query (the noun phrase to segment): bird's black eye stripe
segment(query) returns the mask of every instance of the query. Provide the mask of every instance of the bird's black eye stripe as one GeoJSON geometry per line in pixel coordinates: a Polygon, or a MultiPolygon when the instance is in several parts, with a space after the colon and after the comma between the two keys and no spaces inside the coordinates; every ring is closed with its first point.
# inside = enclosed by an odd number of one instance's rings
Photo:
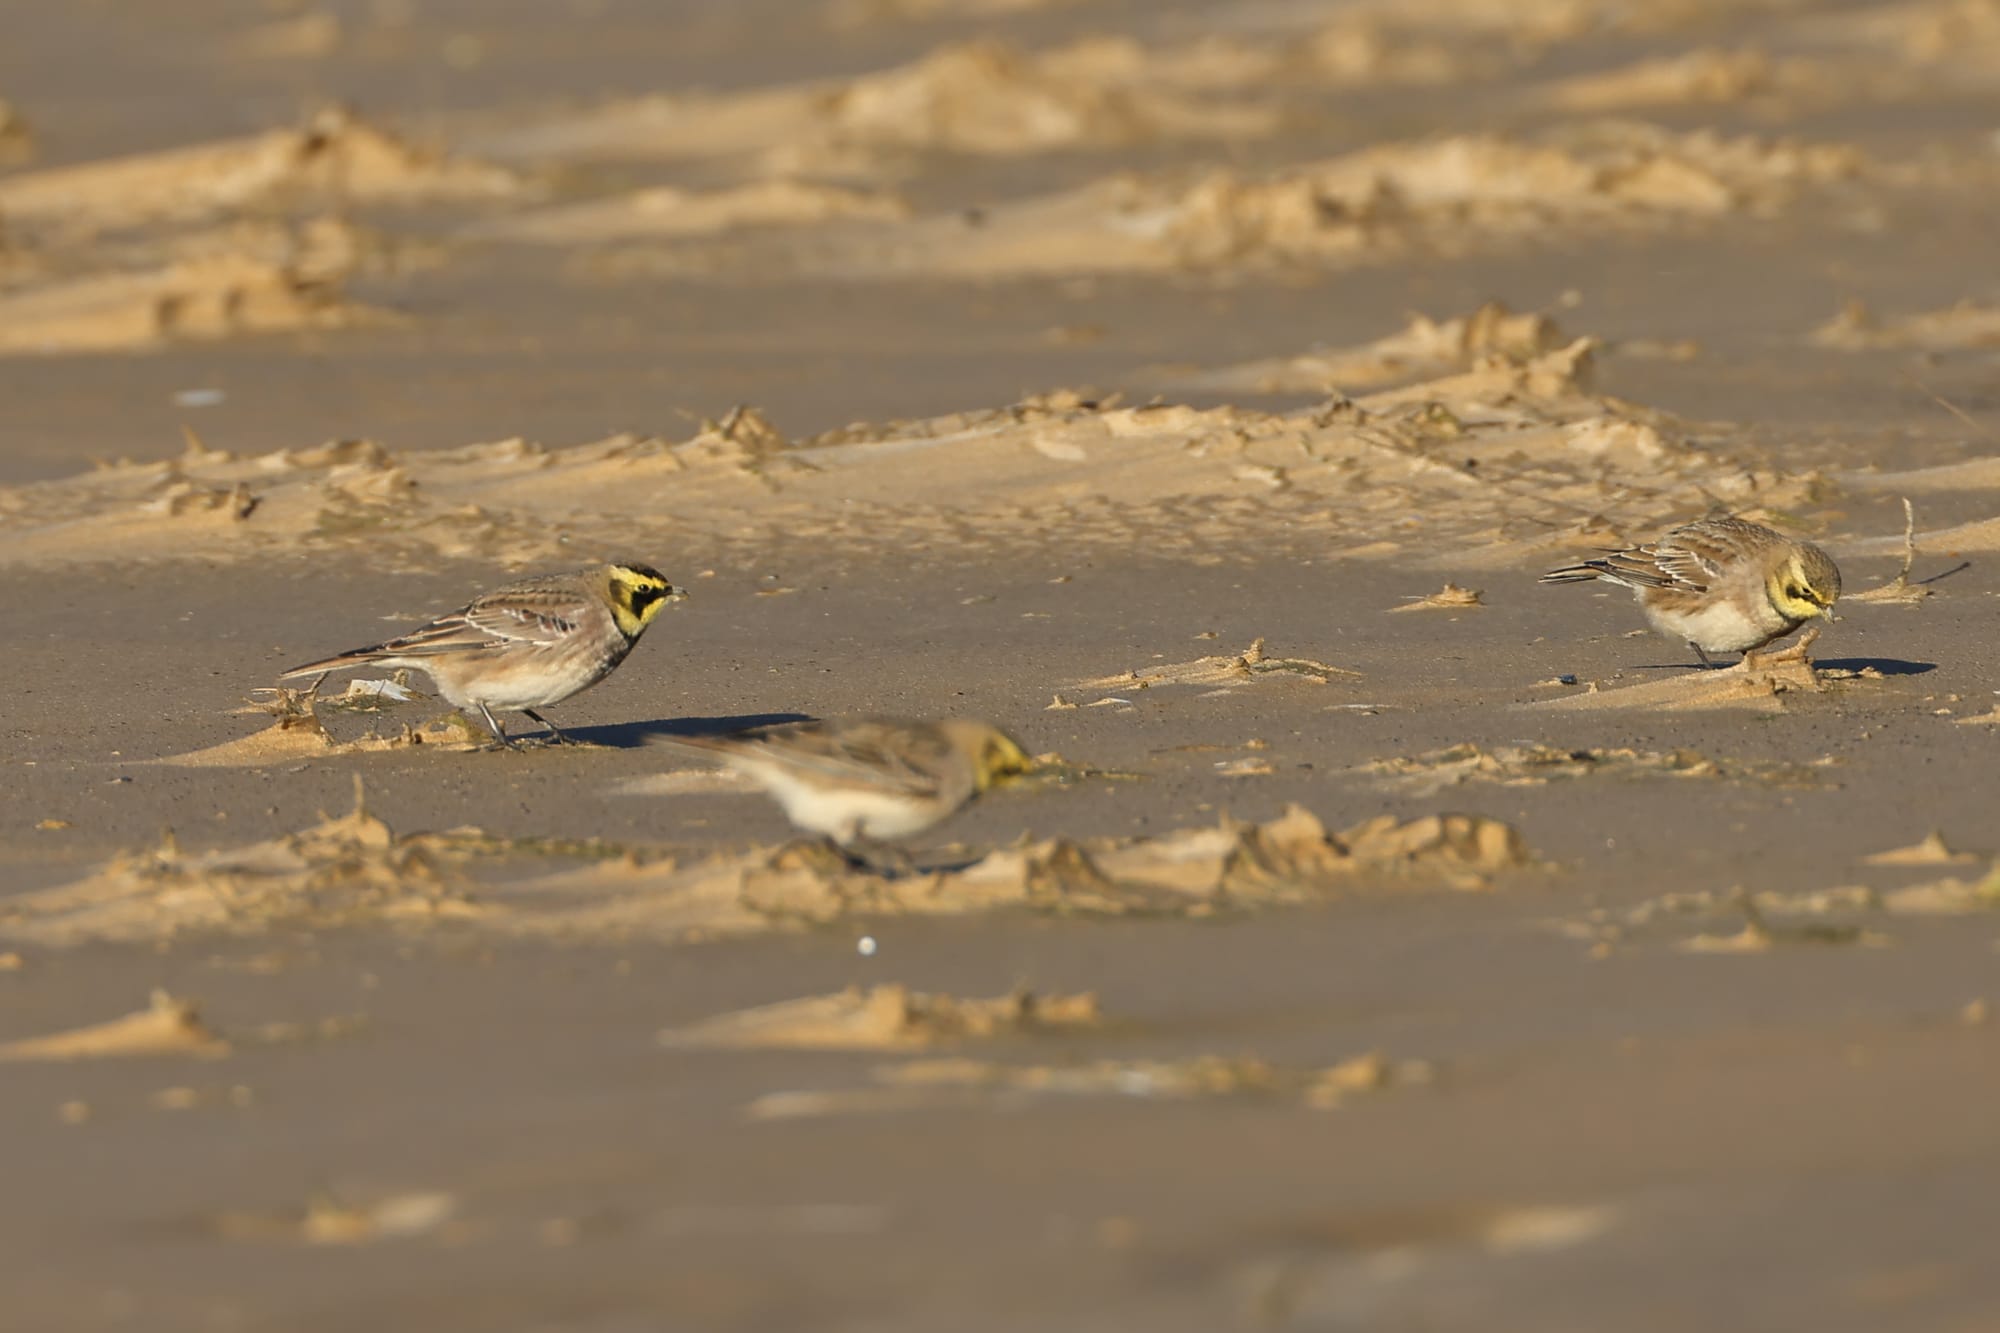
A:
{"type": "Polygon", "coordinates": [[[627,589],[628,604],[635,614],[642,614],[646,608],[666,595],[666,588],[652,585],[633,585],[627,589]]]}

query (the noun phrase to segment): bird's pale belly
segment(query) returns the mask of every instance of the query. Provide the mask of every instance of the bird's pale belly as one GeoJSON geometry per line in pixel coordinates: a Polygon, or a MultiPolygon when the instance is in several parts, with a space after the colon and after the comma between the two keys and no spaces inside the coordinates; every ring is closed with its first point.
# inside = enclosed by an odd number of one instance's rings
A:
{"type": "Polygon", "coordinates": [[[771,794],[781,803],[791,821],[800,827],[845,842],[858,836],[883,839],[905,836],[937,823],[941,813],[936,801],[908,794],[872,791],[865,788],[823,785],[798,779],[778,768],[759,766],[771,794]]]}
{"type": "Polygon", "coordinates": [[[516,657],[507,663],[454,665],[459,669],[435,671],[432,676],[441,694],[458,707],[485,705],[491,709],[509,711],[537,709],[559,703],[603,680],[625,654],[605,654],[586,668],[573,651],[550,651],[530,657],[516,657]]]}
{"type": "Polygon", "coordinates": [[[1764,616],[1748,615],[1734,603],[1720,602],[1692,612],[1678,610],[1666,611],[1649,606],[1645,608],[1649,620],[1658,631],[1670,637],[1691,642],[1708,652],[1744,652],[1758,647],[1796,627],[1766,604],[1764,616]]]}

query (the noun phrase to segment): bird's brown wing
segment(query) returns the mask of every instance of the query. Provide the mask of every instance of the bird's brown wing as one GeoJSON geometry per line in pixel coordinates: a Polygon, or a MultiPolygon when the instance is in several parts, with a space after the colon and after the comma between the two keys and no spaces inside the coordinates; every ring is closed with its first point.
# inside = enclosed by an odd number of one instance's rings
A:
{"type": "Polygon", "coordinates": [[[476,602],[454,617],[466,630],[498,641],[552,646],[579,631],[586,608],[573,597],[529,596],[491,596],[476,602]]]}
{"type": "Polygon", "coordinates": [[[1601,562],[1633,586],[1694,592],[1707,592],[1722,573],[1716,559],[1720,553],[1716,544],[1686,529],[1679,529],[1660,542],[1647,544],[1606,555],[1601,562]]]}
{"type": "Polygon", "coordinates": [[[434,656],[496,650],[512,644],[555,645],[578,630],[581,608],[574,595],[559,595],[544,589],[503,590],[481,598],[460,610],[438,618],[404,635],[285,671],[281,678],[396,658],[418,659],[434,656]]]}
{"type": "Polygon", "coordinates": [[[915,796],[933,794],[941,784],[940,766],[951,757],[949,741],[929,727],[878,720],[832,724],[817,721],[786,724],[716,737],[688,737],[673,743],[723,756],[738,753],[780,763],[827,780],[915,796]]]}

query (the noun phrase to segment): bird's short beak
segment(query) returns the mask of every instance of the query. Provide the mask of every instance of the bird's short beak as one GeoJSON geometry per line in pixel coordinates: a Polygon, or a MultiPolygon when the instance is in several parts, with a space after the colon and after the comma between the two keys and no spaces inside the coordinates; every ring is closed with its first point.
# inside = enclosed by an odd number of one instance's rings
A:
{"type": "Polygon", "coordinates": [[[677,586],[672,586],[663,599],[668,602],[680,602],[688,599],[689,595],[687,589],[677,586]]]}
{"type": "Polygon", "coordinates": [[[1834,609],[1832,604],[1828,604],[1821,609],[1821,618],[1830,623],[1842,619],[1834,614],[1834,609]]]}

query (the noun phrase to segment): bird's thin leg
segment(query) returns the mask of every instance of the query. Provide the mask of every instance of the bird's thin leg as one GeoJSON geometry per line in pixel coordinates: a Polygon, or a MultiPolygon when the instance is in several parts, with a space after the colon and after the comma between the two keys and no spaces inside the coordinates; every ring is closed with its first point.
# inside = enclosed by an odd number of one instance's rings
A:
{"type": "Polygon", "coordinates": [[[550,734],[550,742],[556,744],[574,744],[571,738],[554,724],[532,709],[520,709],[524,714],[547,729],[550,734]]]}
{"type": "Polygon", "coordinates": [[[1718,664],[1696,643],[1690,640],[1688,645],[1696,655],[1703,669],[1714,669],[1718,664]]]}
{"type": "Polygon", "coordinates": [[[486,704],[482,702],[477,705],[497,745],[509,749],[516,748],[514,742],[506,734],[504,729],[486,704]]]}

